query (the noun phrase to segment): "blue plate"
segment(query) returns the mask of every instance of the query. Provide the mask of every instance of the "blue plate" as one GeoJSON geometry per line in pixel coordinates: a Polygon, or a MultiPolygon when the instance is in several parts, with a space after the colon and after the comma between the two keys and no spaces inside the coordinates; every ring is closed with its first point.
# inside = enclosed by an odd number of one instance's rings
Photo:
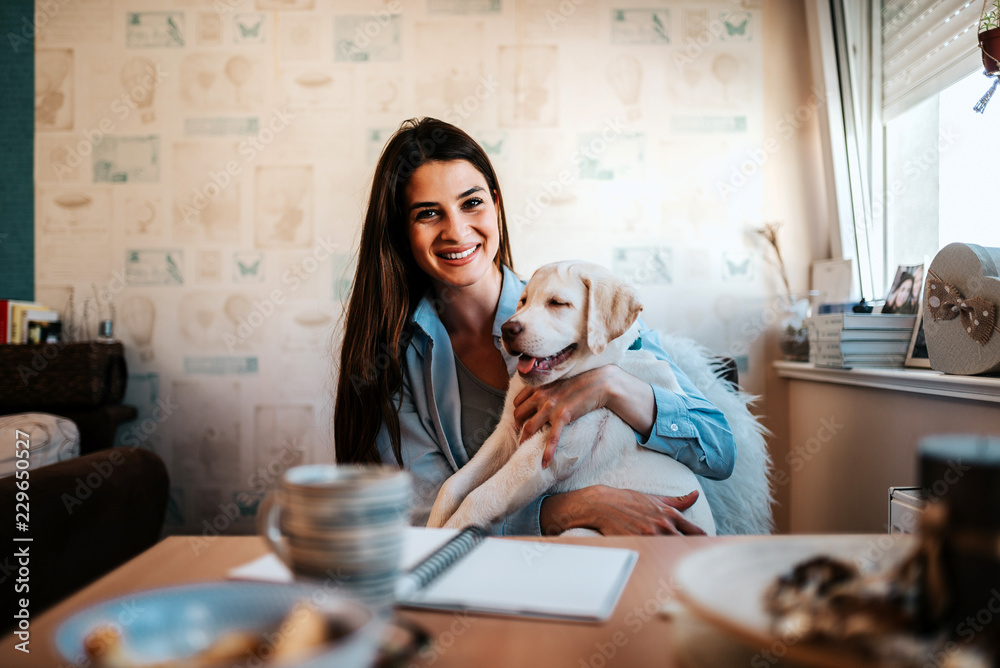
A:
{"type": "Polygon", "coordinates": [[[141,663],[173,661],[197,654],[212,644],[221,634],[232,631],[244,631],[274,634],[295,603],[308,600],[324,613],[346,624],[351,633],[303,660],[291,664],[266,661],[263,666],[295,666],[300,668],[331,665],[366,666],[371,664],[376,654],[384,621],[359,603],[344,598],[320,585],[225,581],[172,587],[141,592],[100,603],[74,614],[61,624],[55,635],[56,649],[69,661],[85,665],[84,639],[98,627],[110,625],[121,632],[123,646],[129,656],[141,663]]]}

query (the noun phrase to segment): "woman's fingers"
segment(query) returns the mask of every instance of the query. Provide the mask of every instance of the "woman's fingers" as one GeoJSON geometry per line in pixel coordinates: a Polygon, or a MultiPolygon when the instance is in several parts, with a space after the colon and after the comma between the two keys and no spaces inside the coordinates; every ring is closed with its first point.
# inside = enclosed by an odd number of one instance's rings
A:
{"type": "Polygon", "coordinates": [[[556,447],[557,447],[562,428],[562,425],[557,421],[552,427],[549,435],[547,439],[546,446],[542,458],[542,469],[548,468],[554,455],[556,447]]]}
{"type": "Polygon", "coordinates": [[[681,515],[679,511],[674,511],[673,513],[669,513],[670,521],[663,524],[667,534],[682,535],[706,535],[705,531],[681,515]]]}
{"type": "Polygon", "coordinates": [[[694,490],[682,496],[661,496],[659,497],[662,501],[666,505],[681,511],[686,510],[692,506],[696,502],[699,497],[699,490],[694,490]]]}

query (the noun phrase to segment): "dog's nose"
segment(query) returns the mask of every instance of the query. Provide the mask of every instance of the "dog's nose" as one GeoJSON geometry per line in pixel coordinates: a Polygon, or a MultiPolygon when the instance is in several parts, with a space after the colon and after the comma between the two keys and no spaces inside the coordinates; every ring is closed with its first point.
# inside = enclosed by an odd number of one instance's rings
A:
{"type": "Polygon", "coordinates": [[[510,319],[501,326],[502,337],[504,341],[509,347],[516,338],[523,330],[523,326],[518,321],[510,319]]]}

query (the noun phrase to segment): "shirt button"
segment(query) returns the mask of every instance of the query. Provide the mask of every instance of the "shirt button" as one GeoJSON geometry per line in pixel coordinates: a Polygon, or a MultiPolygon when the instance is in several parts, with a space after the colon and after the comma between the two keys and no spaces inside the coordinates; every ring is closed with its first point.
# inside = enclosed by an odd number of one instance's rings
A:
{"type": "Polygon", "coordinates": [[[678,431],[679,428],[677,424],[671,424],[670,426],[670,430],[675,432],[678,431]]]}

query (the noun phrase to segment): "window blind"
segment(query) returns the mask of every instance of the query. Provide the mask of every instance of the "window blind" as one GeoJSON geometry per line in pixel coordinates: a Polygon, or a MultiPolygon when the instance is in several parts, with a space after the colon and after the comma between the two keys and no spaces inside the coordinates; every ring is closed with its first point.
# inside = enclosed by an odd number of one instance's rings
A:
{"type": "Polygon", "coordinates": [[[983,69],[977,38],[977,28],[983,5],[981,0],[882,0],[882,63],[883,121],[888,121],[974,71],[983,69]]]}

